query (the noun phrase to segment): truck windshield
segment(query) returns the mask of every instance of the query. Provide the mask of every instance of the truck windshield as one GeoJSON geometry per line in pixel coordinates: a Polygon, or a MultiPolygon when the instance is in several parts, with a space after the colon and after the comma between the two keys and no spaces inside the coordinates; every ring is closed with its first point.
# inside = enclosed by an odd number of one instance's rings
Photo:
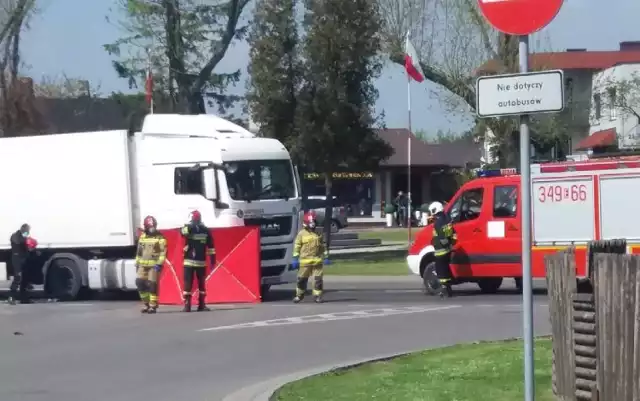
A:
{"type": "Polygon", "coordinates": [[[290,160],[247,160],[245,161],[239,161],[225,162],[227,183],[231,199],[248,201],[272,199],[287,199],[295,197],[295,192],[294,177],[290,160]]]}

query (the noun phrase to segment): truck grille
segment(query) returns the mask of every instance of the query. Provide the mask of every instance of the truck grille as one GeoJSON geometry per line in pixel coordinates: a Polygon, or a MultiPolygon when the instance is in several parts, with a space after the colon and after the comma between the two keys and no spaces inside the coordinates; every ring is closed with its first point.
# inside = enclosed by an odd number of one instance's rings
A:
{"type": "Polygon", "coordinates": [[[261,253],[261,259],[262,261],[271,260],[277,260],[282,259],[285,257],[286,253],[286,249],[270,249],[262,250],[261,253]]]}
{"type": "Polygon", "coordinates": [[[260,233],[261,237],[272,237],[288,235],[291,233],[292,216],[281,216],[279,217],[248,218],[244,219],[245,226],[256,226],[260,227],[260,233]]]}
{"type": "Polygon", "coordinates": [[[285,265],[279,265],[277,266],[272,266],[262,267],[261,272],[262,277],[270,277],[277,276],[281,275],[284,271],[286,267],[285,265]]]}

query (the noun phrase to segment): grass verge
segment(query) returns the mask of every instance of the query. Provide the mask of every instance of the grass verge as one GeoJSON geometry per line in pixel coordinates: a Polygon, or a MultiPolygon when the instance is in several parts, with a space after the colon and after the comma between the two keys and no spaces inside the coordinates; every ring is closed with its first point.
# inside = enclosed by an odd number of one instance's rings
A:
{"type": "MultiPolygon", "coordinates": [[[[368,401],[372,400],[389,401],[510,401],[523,399],[523,341],[514,341],[460,345],[421,352],[383,362],[367,364],[356,368],[331,372],[288,384],[278,391],[274,399],[278,401],[368,401]]],[[[535,377],[537,401],[555,401],[552,391],[551,374],[552,351],[550,338],[538,338],[535,344],[535,377]]]]}
{"type": "Polygon", "coordinates": [[[368,255],[358,259],[338,259],[333,261],[333,264],[325,268],[324,275],[340,275],[344,276],[348,275],[365,276],[393,276],[408,275],[409,273],[405,258],[392,258],[378,259],[374,257],[367,257],[368,255]]]}
{"type": "MultiPolygon", "coordinates": [[[[382,229],[373,231],[364,231],[358,232],[359,239],[379,239],[385,242],[407,242],[408,238],[408,233],[406,228],[390,228],[386,229],[382,229]]],[[[422,227],[412,227],[412,239],[414,239],[418,231],[422,229],[422,227]]]]}

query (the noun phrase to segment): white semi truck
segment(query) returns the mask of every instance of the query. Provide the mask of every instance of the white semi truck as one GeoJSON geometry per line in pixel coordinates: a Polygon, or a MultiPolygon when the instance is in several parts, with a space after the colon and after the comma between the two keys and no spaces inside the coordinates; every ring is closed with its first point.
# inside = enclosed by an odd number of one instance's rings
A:
{"type": "Polygon", "coordinates": [[[135,290],[134,256],[137,233],[146,214],[156,216],[160,229],[179,227],[186,222],[191,211],[197,209],[202,213],[203,222],[210,227],[256,225],[261,227],[261,289],[264,295],[271,285],[288,283],[295,280],[295,272],[289,271],[293,240],[300,225],[300,180],[286,148],[278,140],[259,137],[233,123],[212,115],[149,114],[145,118],[140,133],[121,130],[73,133],[0,139],[0,178],[3,188],[0,204],[0,276],[6,276],[10,261],[10,235],[24,223],[31,224],[31,235],[39,241],[39,253],[31,263],[35,284],[43,284],[48,297],[64,300],[77,299],[90,290],[135,290]]]}

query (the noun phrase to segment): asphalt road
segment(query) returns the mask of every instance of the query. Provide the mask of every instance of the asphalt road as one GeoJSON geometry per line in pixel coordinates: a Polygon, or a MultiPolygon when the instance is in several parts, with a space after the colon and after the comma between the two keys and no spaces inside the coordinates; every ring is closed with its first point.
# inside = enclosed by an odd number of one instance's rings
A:
{"type": "MultiPolygon", "coordinates": [[[[512,289],[493,295],[481,295],[474,286],[464,286],[457,297],[447,300],[424,296],[415,277],[366,279],[327,278],[327,303],[316,305],[310,300],[298,305],[291,304],[291,290],[275,290],[267,303],[252,305],[218,305],[210,313],[182,314],[177,307],[162,307],[160,314],[147,316],[139,314],[137,303],[129,301],[74,303],[40,303],[32,305],[0,305],[0,400],[23,401],[131,401],[135,400],[174,401],[179,399],[218,401],[244,387],[276,377],[344,361],[472,341],[521,336],[522,321],[519,295],[512,289]]],[[[536,332],[540,334],[549,332],[546,294],[535,295],[536,332]]]]}

